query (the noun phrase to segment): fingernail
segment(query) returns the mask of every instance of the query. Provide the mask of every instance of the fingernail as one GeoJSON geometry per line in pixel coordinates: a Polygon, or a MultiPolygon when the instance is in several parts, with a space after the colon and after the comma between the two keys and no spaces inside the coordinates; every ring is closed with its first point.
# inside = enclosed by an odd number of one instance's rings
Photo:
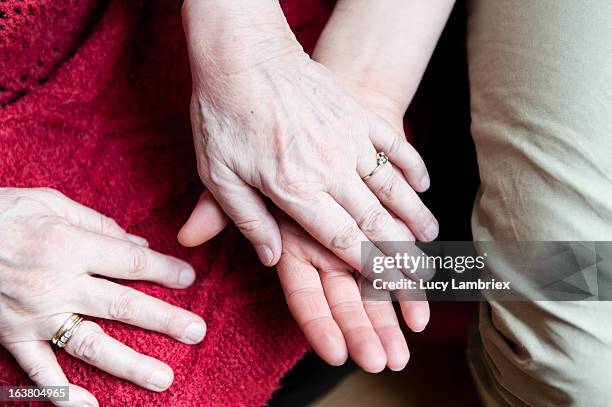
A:
{"type": "Polygon", "coordinates": [[[437,222],[432,220],[427,227],[424,232],[425,236],[428,240],[433,240],[438,236],[439,228],[437,222]]]}
{"type": "Polygon", "coordinates": [[[401,371],[405,368],[407,364],[402,365],[404,366],[398,367],[393,367],[389,366],[389,369],[395,372],[401,371]]]}
{"type": "Polygon", "coordinates": [[[127,234],[128,239],[132,242],[140,246],[148,247],[148,241],[145,239],[139,236],[131,234],[127,234]]]}
{"type": "Polygon", "coordinates": [[[420,182],[420,186],[423,191],[427,190],[430,186],[430,179],[427,173],[422,178],[420,182]]]}
{"type": "Polygon", "coordinates": [[[186,329],[184,335],[186,339],[193,343],[198,343],[204,338],[205,332],[205,328],[203,324],[199,323],[191,323],[186,329]]]}
{"type": "Polygon", "coordinates": [[[429,320],[427,319],[418,319],[414,322],[413,326],[414,325],[411,329],[412,331],[417,333],[421,332],[425,330],[428,324],[429,320]]]}
{"type": "Polygon", "coordinates": [[[256,247],[256,251],[260,259],[264,265],[268,266],[272,264],[273,258],[273,253],[271,249],[266,245],[260,245],[256,247]]]}
{"type": "Polygon", "coordinates": [[[195,280],[195,274],[192,270],[188,269],[184,269],[180,272],[179,279],[179,285],[186,287],[187,286],[191,285],[195,280]]]}
{"type": "Polygon", "coordinates": [[[403,361],[398,365],[391,365],[393,364],[386,365],[390,368],[388,369],[391,370],[395,372],[398,372],[405,369],[408,364],[408,360],[404,361],[403,361]]]}
{"type": "Polygon", "coordinates": [[[163,370],[159,369],[154,371],[148,382],[150,389],[160,391],[167,389],[170,385],[172,381],[172,378],[170,374],[163,370]]]}
{"type": "Polygon", "coordinates": [[[425,330],[428,324],[428,321],[423,321],[418,323],[417,323],[415,327],[414,328],[414,332],[421,332],[425,330]]]}

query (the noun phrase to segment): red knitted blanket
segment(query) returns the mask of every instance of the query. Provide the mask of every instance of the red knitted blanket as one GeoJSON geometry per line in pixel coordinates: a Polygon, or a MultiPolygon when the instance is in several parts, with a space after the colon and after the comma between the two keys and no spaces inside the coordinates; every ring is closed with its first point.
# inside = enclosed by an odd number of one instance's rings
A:
{"type": "MultiPolygon", "coordinates": [[[[247,406],[264,404],[285,372],[307,351],[306,342],[288,312],[275,273],[260,266],[252,248],[231,228],[209,244],[195,249],[181,249],[174,237],[203,189],[197,177],[188,112],[190,76],[180,18],[180,0],[160,0],[4,0],[0,2],[0,186],[20,187],[51,186],[72,198],[118,220],[129,231],[146,237],[154,249],[186,259],[197,269],[198,277],[194,286],[186,290],[172,290],[146,283],[131,284],[136,288],[204,316],[209,328],[203,344],[186,346],[161,335],[110,321],[99,321],[106,332],[135,349],[166,362],[175,370],[175,381],[168,391],[156,394],[109,375],[58,351],[57,355],[70,380],[92,391],[104,406],[122,405],[149,406],[233,405],[247,406]]],[[[307,50],[311,48],[330,10],[325,0],[295,0],[282,2],[291,25],[307,50]]],[[[6,351],[0,348],[0,385],[31,384],[6,351]]]]}

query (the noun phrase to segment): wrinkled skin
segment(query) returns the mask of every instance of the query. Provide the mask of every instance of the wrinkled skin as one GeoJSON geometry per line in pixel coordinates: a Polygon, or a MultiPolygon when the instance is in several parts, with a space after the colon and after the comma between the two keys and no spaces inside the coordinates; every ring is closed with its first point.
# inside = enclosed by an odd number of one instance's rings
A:
{"type": "MultiPolygon", "coordinates": [[[[205,334],[205,323],[199,316],[127,287],[110,281],[104,277],[131,280],[146,280],[172,288],[184,288],[192,284],[195,278],[194,270],[184,261],[149,250],[145,239],[127,233],[113,220],[75,202],[52,189],[30,189],[0,188],[0,344],[10,352],[37,386],[70,386],[70,401],[56,403],[67,406],[98,405],[95,397],[83,388],[69,384],[51,349],[51,338],[72,313],[115,320],[166,334],[186,344],[200,343],[205,334]]],[[[110,373],[153,391],[162,391],[169,387],[173,379],[172,369],[161,361],[138,353],[104,333],[100,326],[90,321],[84,321],[64,349],[70,354],[110,373]]]]}

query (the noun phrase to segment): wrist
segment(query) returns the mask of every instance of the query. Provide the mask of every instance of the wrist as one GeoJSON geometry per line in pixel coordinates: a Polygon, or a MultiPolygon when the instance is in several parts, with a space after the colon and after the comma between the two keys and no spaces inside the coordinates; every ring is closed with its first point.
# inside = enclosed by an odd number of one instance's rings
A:
{"type": "Polygon", "coordinates": [[[338,0],[330,18],[318,41],[313,58],[321,63],[368,98],[368,94],[373,93],[376,100],[388,109],[403,113],[412,100],[443,27],[455,0],[412,1],[390,0],[338,0]]]}
{"type": "Polygon", "coordinates": [[[230,1],[206,0],[185,0],[182,9],[183,23],[193,72],[195,76],[206,76],[208,81],[220,77],[237,74],[274,59],[302,55],[303,50],[288,25],[277,1],[273,0],[252,0],[230,1]]]}

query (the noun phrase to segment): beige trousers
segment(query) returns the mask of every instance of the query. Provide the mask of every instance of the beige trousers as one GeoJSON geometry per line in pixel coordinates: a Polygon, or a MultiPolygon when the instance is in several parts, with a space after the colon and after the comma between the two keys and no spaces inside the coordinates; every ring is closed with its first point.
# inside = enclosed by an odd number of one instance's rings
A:
{"type": "MultiPolygon", "coordinates": [[[[474,206],[472,225],[475,240],[592,240],[612,241],[612,0],[474,0],[469,4],[468,53],[471,93],[472,131],[476,146],[481,179],[481,187],[474,206]]],[[[612,406],[612,302],[560,302],[496,303],[482,303],[476,334],[469,350],[470,363],[478,389],[487,406],[612,406]]],[[[516,267],[509,272],[521,273],[516,267]]]]}

